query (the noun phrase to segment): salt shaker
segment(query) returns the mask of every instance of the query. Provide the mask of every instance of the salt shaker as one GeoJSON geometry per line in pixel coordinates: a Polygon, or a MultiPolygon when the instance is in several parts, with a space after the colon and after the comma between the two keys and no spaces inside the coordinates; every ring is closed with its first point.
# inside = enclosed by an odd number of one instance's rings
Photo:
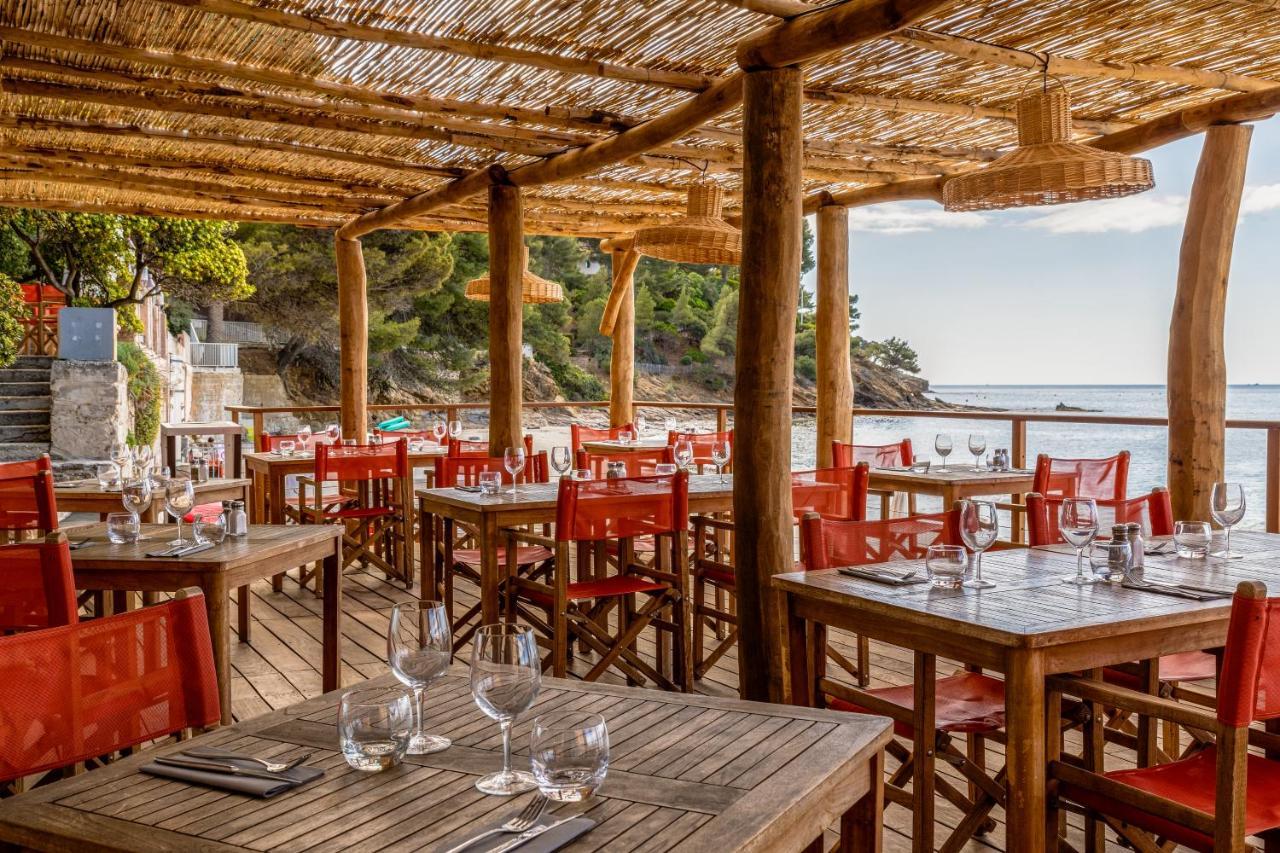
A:
{"type": "Polygon", "coordinates": [[[223,501],[226,530],[228,536],[240,538],[247,536],[248,524],[244,501],[239,500],[223,501]]]}
{"type": "Polygon", "coordinates": [[[1145,545],[1140,524],[1131,522],[1125,525],[1127,539],[1131,547],[1130,566],[1129,574],[1138,579],[1142,578],[1144,570],[1144,553],[1145,545]]]}

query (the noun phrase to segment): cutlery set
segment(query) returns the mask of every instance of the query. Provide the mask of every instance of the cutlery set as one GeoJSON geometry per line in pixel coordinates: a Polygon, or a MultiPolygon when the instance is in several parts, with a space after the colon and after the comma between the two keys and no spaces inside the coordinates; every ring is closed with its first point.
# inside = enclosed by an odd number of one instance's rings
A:
{"type": "Polygon", "coordinates": [[[156,558],[179,558],[203,552],[211,549],[215,547],[215,543],[209,542],[204,542],[156,552],[150,552],[146,554],[147,557],[156,558]]]}
{"type": "Polygon", "coordinates": [[[281,782],[297,782],[292,778],[281,774],[300,765],[313,755],[308,753],[286,762],[272,762],[247,755],[208,748],[194,748],[174,755],[157,757],[154,762],[164,765],[227,775],[249,777],[281,782]],[[261,767],[255,768],[245,768],[232,761],[253,762],[261,767]]]}

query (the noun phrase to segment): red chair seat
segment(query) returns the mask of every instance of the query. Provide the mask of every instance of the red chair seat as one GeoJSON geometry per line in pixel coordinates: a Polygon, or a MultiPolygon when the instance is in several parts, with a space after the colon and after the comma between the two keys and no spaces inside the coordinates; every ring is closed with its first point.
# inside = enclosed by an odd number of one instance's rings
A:
{"type": "MultiPolygon", "coordinates": [[[[542,546],[518,546],[516,552],[516,561],[518,566],[525,566],[546,561],[551,559],[555,556],[550,549],[542,546]]],[[[454,562],[477,568],[481,565],[482,558],[480,549],[453,549],[454,562]]],[[[507,558],[505,547],[498,547],[497,552],[497,562],[499,566],[505,566],[507,558]]]]}
{"type": "Polygon", "coordinates": [[[322,512],[321,516],[326,519],[351,519],[374,518],[395,515],[396,509],[389,507],[352,507],[348,508],[322,512]]]}
{"type": "MultiPolygon", "coordinates": [[[[937,730],[952,733],[980,734],[1002,729],[1005,723],[1005,697],[1004,682],[984,674],[967,672],[939,679],[935,683],[935,720],[937,730]]],[[[866,691],[877,697],[909,710],[914,710],[914,687],[909,685],[866,691]]],[[[828,704],[833,709],[866,714],[875,712],[852,703],[832,697],[828,704]]],[[[903,738],[914,738],[913,726],[895,722],[895,732],[903,738]]]]}
{"type": "MultiPolygon", "coordinates": [[[[572,601],[614,597],[637,593],[656,592],[666,589],[666,585],[633,576],[616,576],[605,579],[571,583],[567,587],[568,599],[572,601]]],[[[524,592],[529,598],[545,606],[551,606],[553,598],[542,591],[531,589],[524,592]]]]}
{"type": "MultiPolygon", "coordinates": [[[[1149,768],[1113,771],[1105,774],[1114,780],[1211,815],[1215,814],[1216,768],[1216,749],[1210,747],[1190,758],[1149,768]]],[[[1061,788],[1062,795],[1076,802],[1192,848],[1204,851],[1213,851],[1213,838],[1122,804],[1104,796],[1077,788],[1064,782],[1061,788]]],[[[1280,826],[1280,763],[1250,753],[1248,757],[1245,835],[1249,836],[1280,826]]]]}
{"type": "Polygon", "coordinates": [[[733,589],[736,584],[735,572],[725,569],[712,566],[707,566],[702,569],[703,575],[712,582],[720,586],[733,589]]]}
{"type": "MultiPolygon", "coordinates": [[[[1165,682],[1189,682],[1205,680],[1216,676],[1216,658],[1212,655],[1200,650],[1163,656],[1159,662],[1159,679],[1165,682]]],[[[1130,673],[1112,669],[1106,669],[1103,676],[1107,682],[1137,690],[1141,689],[1138,679],[1130,673]]]]}

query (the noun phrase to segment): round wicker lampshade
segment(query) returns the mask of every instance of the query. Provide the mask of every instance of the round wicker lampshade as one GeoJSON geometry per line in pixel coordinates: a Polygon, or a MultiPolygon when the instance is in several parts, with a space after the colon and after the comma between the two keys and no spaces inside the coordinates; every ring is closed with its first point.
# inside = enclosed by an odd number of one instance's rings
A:
{"type": "Polygon", "coordinates": [[[689,188],[686,215],[670,223],[639,229],[634,236],[634,249],[642,254],[675,262],[687,263],[739,265],[741,257],[741,232],[722,218],[723,190],[715,183],[703,181],[692,184],[689,188]]]}
{"type": "Polygon", "coordinates": [[[1018,147],[981,169],[952,178],[943,186],[943,205],[947,211],[971,211],[1047,205],[1126,196],[1146,191],[1155,185],[1149,160],[1101,150],[1071,141],[1071,118],[1069,97],[1065,89],[1059,88],[1022,98],[1017,105],[1018,147]]]}
{"type": "MultiPolygon", "coordinates": [[[[526,247],[523,254],[524,260],[521,291],[523,304],[537,304],[564,301],[563,291],[560,284],[543,278],[534,274],[528,270],[528,251],[526,247]]],[[[465,287],[464,294],[467,299],[487,302],[490,298],[490,277],[486,275],[469,281],[465,287]]]]}

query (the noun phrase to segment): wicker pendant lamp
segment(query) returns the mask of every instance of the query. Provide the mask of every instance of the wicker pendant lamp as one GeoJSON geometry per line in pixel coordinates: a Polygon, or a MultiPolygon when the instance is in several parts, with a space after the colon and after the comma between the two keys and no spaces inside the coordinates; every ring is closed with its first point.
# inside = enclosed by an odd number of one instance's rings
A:
{"type": "MultiPolygon", "coordinates": [[[[523,254],[521,294],[523,304],[537,304],[563,301],[563,292],[560,284],[545,279],[530,272],[528,268],[528,250],[525,246],[523,254]]],[[[490,277],[486,275],[469,281],[465,288],[464,294],[467,299],[486,302],[490,300],[490,277]]]]}
{"type": "Polygon", "coordinates": [[[670,223],[639,229],[634,236],[634,249],[641,254],[674,262],[706,264],[739,265],[741,257],[741,232],[722,218],[723,190],[714,182],[700,181],[689,186],[686,214],[670,223]]]}
{"type": "Polygon", "coordinates": [[[1019,100],[1017,106],[1018,147],[981,169],[954,177],[943,186],[943,205],[947,211],[970,211],[1059,204],[1088,200],[1123,197],[1145,191],[1155,186],[1149,160],[1101,150],[1071,141],[1072,124],[1069,98],[1065,87],[1042,90],[1019,100]]]}

